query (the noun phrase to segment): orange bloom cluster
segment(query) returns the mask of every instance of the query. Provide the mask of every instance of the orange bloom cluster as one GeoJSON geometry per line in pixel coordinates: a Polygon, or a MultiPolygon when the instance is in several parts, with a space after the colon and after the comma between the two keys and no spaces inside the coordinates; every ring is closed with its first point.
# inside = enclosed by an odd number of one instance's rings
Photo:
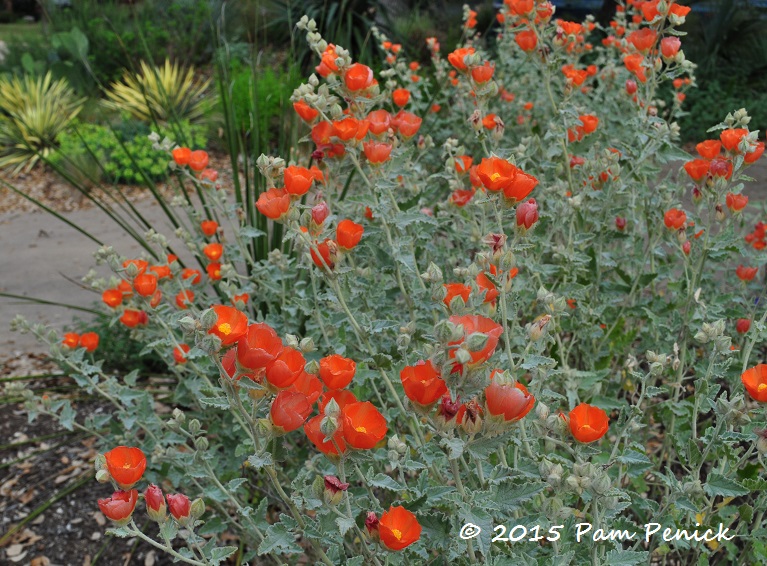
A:
{"type": "Polygon", "coordinates": [[[745,241],[750,244],[754,249],[759,250],[765,249],[767,246],[767,224],[760,221],[755,226],[754,231],[745,236],[745,241]]]}
{"type": "Polygon", "coordinates": [[[592,133],[597,129],[599,122],[598,116],[592,115],[581,115],[579,118],[581,124],[573,128],[568,129],[567,134],[569,143],[572,143],[576,141],[581,141],[583,137],[592,133]]]}
{"type": "Polygon", "coordinates": [[[529,195],[538,183],[536,178],[526,173],[508,161],[497,157],[483,158],[476,171],[483,186],[488,190],[494,192],[502,191],[505,198],[514,202],[522,201],[529,195]]]}
{"type": "Polygon", "coordinates": [[[63,335],[62,345],[69,349],[75,349],[79,347],[85,348],[86,352],[92,352],[96,350],[99,344],[99,335],[94,332],[89,332],[81,334],[70,332],[63,335]]]}

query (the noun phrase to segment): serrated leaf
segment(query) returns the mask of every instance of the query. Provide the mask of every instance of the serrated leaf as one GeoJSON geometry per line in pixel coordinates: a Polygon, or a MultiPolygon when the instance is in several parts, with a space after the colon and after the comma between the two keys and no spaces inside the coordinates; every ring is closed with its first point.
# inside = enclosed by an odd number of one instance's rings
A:
{"type": "Polygon", "coordinates": [[[139,371],[140,370],[136,369],[127,374],[122,378],[125,384],[131,387],[135,386],[139,375],[139,371]]]}
{"type": "Polygon", "coordinates": [[[225,397],[202,397],[198,400],[204,405],[212,407],[219,409],[229,409],[230,405],[228,399],[225,397]]]}
{"type": "Polygon", "coordinates": [[[645,465],[652,466],[652,463],[649,459],[646,454],[632,449],[629,449],[624,451],[622,455],[618,459],[619,462],[629,465],[645,465]]]}
{"type": "Polygon", "coordinates": [[[401,484],[389,476],[382,473],[378,473],[372,478],[368,478],[368,482],[370,486],[378,487],[395,491],[401,491],[406,488],[401,484]]]}
{"type": "Polygon", "coordinates": [[[452,438],[443,438],[440,443],[442,447],[449,451],[449,459],[454,460],[459,458],[463,453],[464,448],[465,444],[461,438],[456,437],[452,438]]]}
{"type": "Polygon", "coordinates": [[[224,547],[217,547],[212,550],[209,561],[215,566],[219,564],[238,550],[238,547],[234,546],[226,546],[224,547]]]}
{"type": "Polygon", "coordinates": [[[751,491],[736,481],[729,479],[718,473],[710,473],[704,486],[704,489],[708,495],[713,496],[732,497],[746,495],[751,491]]]}
{"type": "Polygon", "coordinates": [[[301,553],[302,549],[295,543],[295,535],[287,529],[284,523],[280,522],[269,526],[265,534],[264,539],[258,547],[258,554],[262,555],[274,552],[278,554],[292,554],[301,553]]]}
{"type": "Polygon", "coordinates": [[[337,517],[335,521],[338,526],[341,535],[343,536],[350,530],[354,527],[355,523],[354,519],[345,517],[337,517]]]}
{"type": "Polygon", "coordinates": [[[264,236],[265,234],[264,232],[255,228],[251,226],[245,226],[240,229],[240,235],[245,238],[256,238],[264,236]]]}
{"type": "Polygon", "coordinates": [[[556,367],[557,361],[551,358],[545,356],[533,355],[527,355],[524,362],[521,367],[528,370],[533,369],[539,367],[556,367]]]}
{"type": "Polygon", "coordinates": [[[648,552],[644,551],[622,550],[615,549],[607,553],[604,563],[613,566],[633,566],[646,562],[648,557],[648,552]]]}
{"type": "Polygon", "coordinates": [[[172,541],[176,536],[178,532],[178,527],[175,521],[170,520],[166,521],[160,525],[160,530],[161,536],[165,539],[172,541]]]}
{"type": "Polygon", "coordinates": [[[126,527],[117,527],[115,528],[107,529],[105,534],[115,536],[119,538],[125,538],[133,536],[132,531],[126,527]]]}
{"type": "Polygon", "coordinates": [[[228,482],[227,487],[228,491],[234,491],[247,481],[247,479],[245,478],[237,478],[228,482]]]}
{"type": "Polygon", "coordinates": [[[250,456],[247,461],[250,466],[256,470],[259,470],[267,466],[271,466],[273,462],[272,454],[268,452],[265,452],[261,454],[255,454],[250,456]]]}

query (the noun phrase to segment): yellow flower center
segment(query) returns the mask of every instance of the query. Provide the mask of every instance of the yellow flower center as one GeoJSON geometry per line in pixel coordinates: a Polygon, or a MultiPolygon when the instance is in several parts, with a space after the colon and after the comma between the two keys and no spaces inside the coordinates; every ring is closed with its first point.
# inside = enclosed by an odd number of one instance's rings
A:
{"type": "Polygon", "coordinates": [[[219,331],[223,334],[225,335],[229,335],[232,331],[231,325],[228,323],[223,323],[218,326],[219,331]]]}
{"type": "Polygon", "coordinates": [[[496,173],[492,173],[490,176],[491,181],[495,182],[496,181],[500,178],[501,178],[501,175],[499,173],[495,172],[496,173]]]}
{"type": "Polygon", "coordinates": [[[763,390],[767,389],[767,384],[763,383],[761,383],[760,385],[759,383],[757,390],[760,392],[765,391],[763,390]]]}
{"type": "Polygon", "coordinates": [[[125,469],[130,469],[132,467],[131,463],[127,462],[123,464],[122,468],[125,469]]]}
{"type": "Polygon", "coordinates": [[[355,427],[355,429],[357,432],[366,433],[368,432],[364,426],[358,426],[360,427],[355,427]]]}
{"type": "Polygon", "coordinates": [[[402,532],[400,530],[396,529],[392,529],[392,534],[398,539],[396,540],[401,540],[402,536],[402,532]]]}

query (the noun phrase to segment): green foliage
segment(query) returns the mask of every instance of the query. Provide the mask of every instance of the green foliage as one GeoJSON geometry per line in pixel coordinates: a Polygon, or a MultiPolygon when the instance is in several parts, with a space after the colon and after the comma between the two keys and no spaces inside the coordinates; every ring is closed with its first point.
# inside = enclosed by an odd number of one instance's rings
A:
{"type": "MultiPolygon", "coordinates": [[[[145,180],[145,176],[154,181],[160,180],[166,177],[169,158],[166,152],[155,149],[148,137],[152,130],[149,126],[140,122],[129,121],[113,128],[96,124],[80,123],[70,130],[60,135],[59,140],[60,147],[53,160],[58,165],[83,172],[89,177],[94,173],[104,180],[115,183],[142,184],[145,180]]],[[[158,133],[162,139],[168,136],[175,137],[180,132],[192,147],[198,148],[206,146],[206,131],[203,127],[191,125],[187,122],[182,122],[177,128],[161,127],[158,133]]]]}
{"type": "Polygon", "coordinates": [[[201,79],[195,72],[194,67],[185,67],[166,59],[163,66],[153,67],[141,60],[139,73],[126,72],[121,82],[113,83],[106,94],[108,100],[104,102],[105,106],[125,113],[141,121],[166,123],[170,121],[186,120],[192,123],[202,121],[216,98],[206,92],[210,83],[210,79],[201,79]]]}
{"type": "Polygon", "coordinates": [[[58,136],[78,114],[83,106],[84,100],[77,97],[75,93],[64,80],[53,80],[50,72],[43,77],[5,78],[0,76],[0,168],[12,167],[14,172],[31,169],[41,156],[46,158],[55,147],[58,136]]]}

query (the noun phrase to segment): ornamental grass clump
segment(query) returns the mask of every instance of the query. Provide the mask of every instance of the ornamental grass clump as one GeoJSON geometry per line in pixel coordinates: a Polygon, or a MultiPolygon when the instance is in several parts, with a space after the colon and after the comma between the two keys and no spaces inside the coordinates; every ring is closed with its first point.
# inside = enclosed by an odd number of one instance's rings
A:
{"type": "Polygon", "coordinates": [[[684,112],[684,91],[694,87],[694,66],[685,58],[682,25],[689,8],[669,2],[623,3],[600,41],[593,17],[577,23],[556,18],[549,1],[511,0],[500,8],[497,54],[486,52],[476,30],[476,14],[465,8],[462,44],[445,50],[430,37],[431,68],[408,59],[409,50],[371,29],[382,56],[381,72],[354,60],[346,49],[321,37],[313,20],[299,20],[318,66],[291,98],[305,135],[290,154],[255,159],[263,190],[233,193],[209,165],[205,149],[164,145],[172,171],[204,201],[179,197],[172,204],[188,218],[174,232],[186,249],[172,250],[166,237],[150,230],[145,255],[128,259],[103,246],[95,256],[113,275],[85,279],[102,296],[104,313],[166,362],[175,381],[161,404],[139,374],[108,375],[79,348],[64,347],[44,329],[18,321],[15,328],[35,331],[82,388],[114,406],[110,414],[79,415],[68,400],[28,398],[30,415],[55,415],[64,426],[100,430],[112,421],[102,446],[107,464],[126,449],[120,473],[96,460],[97,477],[121,490],[101,502],[117,536],[139,536],[188,564],[280,562],[336,564],[533,563],[611,564],[764,562],[764,466],[767,387],[763,363],[767,314],[762,276],[767,225],[747,198],[748,169],[764,152],[746,111],[732,109],[692,157],[679,148],[677,118],[684,112]],[[129,518],[145,508],[159,529],[129,518]],[[133,444],[147,456],[145,470],[134,457],[133,444]]]}

